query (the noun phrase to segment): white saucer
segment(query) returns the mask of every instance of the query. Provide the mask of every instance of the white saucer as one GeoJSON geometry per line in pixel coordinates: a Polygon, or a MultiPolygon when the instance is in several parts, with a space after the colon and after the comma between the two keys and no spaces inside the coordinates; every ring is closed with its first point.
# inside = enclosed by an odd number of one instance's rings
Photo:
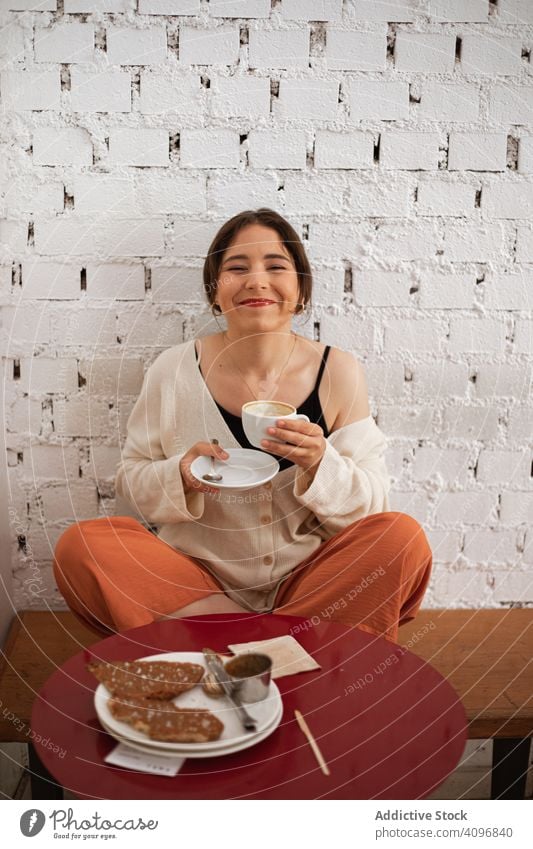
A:
{"type": "Polygon", "coordinates": [[[202,475],[211,472],[211,458],[206,456],[200,456],[193,461],[190,468],[192,474],[203,483],[207,483],[214,488],[222,490],[237,491],[244,491],[260,486],[271,480],[279,471],[279,463],[271,456],[261,451],[240,448],[234,449],[230,448],[226,450],[230,456],[228,460],[222,461],[215,460],[215,471],[223,475],[223,480],[218,482],[204,481],[202,475]]]}

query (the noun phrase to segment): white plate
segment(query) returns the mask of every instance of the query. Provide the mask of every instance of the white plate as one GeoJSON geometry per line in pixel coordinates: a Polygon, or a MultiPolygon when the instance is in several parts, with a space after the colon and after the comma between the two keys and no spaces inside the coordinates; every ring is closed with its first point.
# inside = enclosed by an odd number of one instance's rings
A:
{"type": "Polygon", "coordinates": [[[211,472],[211,458],[206,456],[197,457],[191,465],[190,469],[193,476],[204,483],[221,490],[242,491],[251,489],[264,484],[272,479],[279,471],[279,463],[272,457],[264,452],[241,448],[235,449],[229,448],[227,452],[230,456],[228,460],[222,461],[215,461],[215,471],[223,475],[223,480],[218,482],[204,482],[202,475],[211,472]]]}
{"type": "MultiPolygon", "coordinates": [[[[262,732],[274,730],[273,723],[282,710],[282,703],[279,690],[275,682],[271,681],[268,695],[264,700],[245,706],[257,723],[257,729],[254,734],[244,731],[237,715],[225,697],[215,698],[208,696],[200,685],[182,694],[174,700],[175,704],[185,708],[207,709],[221,720],[225,726],[219,740],[203,743],[174,743],[157,741],[158,748],[177,754],[187,753],[189,757],[208,752],[210,756],[230,745],[238,751],[240,747],[247,748],[252,739],[256,739],[262,732]]],[[[96,712],[100,720],[110,732],[126,741],[146,746],[151,742],[146,735],[127,724],[116,720],[109,711],[107,704],[110,695],[104,685],[100,684],[95,692],[94,701],[96,712]]],[[[198,663],[205,668],[204,654],[198,652],[170,652],[142,658],[139,660],[151,660],[198,663]]]]}
{"type": "Polygon", "coordinates": [[[280,709],[269,726],[259,733],[249,734],[246,741],[238,744],[230,742],[226,747],[213,750],[198,751],[184,748],[171,751],[152,744],[153,741],[147,740],[144,745],[117,734],[107,726],[101,718],[100,720],[105,730],[117,741],[145,754],[173,758],[177,757],[190,758],[203,758],[218,757],[234,753],[254,746],[272,734],[280,724],[283,713],[283,706],[280,704],[280,709]]]}

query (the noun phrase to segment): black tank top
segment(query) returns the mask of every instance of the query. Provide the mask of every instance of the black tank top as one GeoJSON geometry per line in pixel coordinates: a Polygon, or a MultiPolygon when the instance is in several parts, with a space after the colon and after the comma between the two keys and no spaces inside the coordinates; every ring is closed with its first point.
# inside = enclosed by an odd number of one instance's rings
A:
{"type": "MultiPolygon", "coordinates": [[[[311,422],[319,424],[322,428],[326,439],[329,435],[329,431],[325,422],[319,398],[319,387],[330,349],[329,344],[324,350],[314,387],[309,395],[297,409],[298,413],[307,415],[311,422]]],[[[248,440],[244,432],[241,418],[229,412],[213,399],[230,430],[241,447],[257,450],[248,440]]],[[[295,464],[288,460],[272,454],[279,463],[281,471],[295,464]]],[[[195,346],[195,355],[198,363],[198,354],[195,346]]],[[[198,365],[201,374],[200,365],[198,365]]]]}

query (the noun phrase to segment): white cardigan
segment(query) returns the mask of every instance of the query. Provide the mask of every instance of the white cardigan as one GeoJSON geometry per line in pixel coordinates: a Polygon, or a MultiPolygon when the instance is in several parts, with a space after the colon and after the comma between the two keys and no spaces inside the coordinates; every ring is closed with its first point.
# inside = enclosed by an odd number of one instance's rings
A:
{"type": "Polygon", "coordinates": [[[117,473],[116,488],[147,521],[159,526],[159,537],[173,547],[200,561],[216,578],[234,601],[253,611],[268,611],[273,608],[277,589],[297,565],[313,553],[323,542],[355,521],[368,515],[389,510],[388,493],[390,484],[384,460],[385,438],[371,416],[333,431],[327,439],[325,452],[312,482],[301,468],[294,465],[280,472],[271,482],[248,492],[210,495],[195,492],[185,494],[179,467],[179,460],[193,444],[216,435],[223,448],[239,447],[208,389],[197,364],[193,340],[168,349],[160,355],[146,373],[141,393],[128,420],[126,441],[117,473]]]}

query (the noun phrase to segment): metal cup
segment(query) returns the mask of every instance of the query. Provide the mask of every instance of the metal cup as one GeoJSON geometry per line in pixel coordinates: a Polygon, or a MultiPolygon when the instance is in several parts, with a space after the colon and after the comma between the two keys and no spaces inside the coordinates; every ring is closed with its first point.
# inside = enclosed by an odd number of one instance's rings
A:
{"type": "Polygon", "coordinates": [[[263,700],[268,694],[271,677],[272,665],[272,660],[268,655],[257,653],[243,653],[233,658],[225,664],[225,669],[230,676],[234,685],[234,691],[243,702],[251,703],[263,700]]]}

